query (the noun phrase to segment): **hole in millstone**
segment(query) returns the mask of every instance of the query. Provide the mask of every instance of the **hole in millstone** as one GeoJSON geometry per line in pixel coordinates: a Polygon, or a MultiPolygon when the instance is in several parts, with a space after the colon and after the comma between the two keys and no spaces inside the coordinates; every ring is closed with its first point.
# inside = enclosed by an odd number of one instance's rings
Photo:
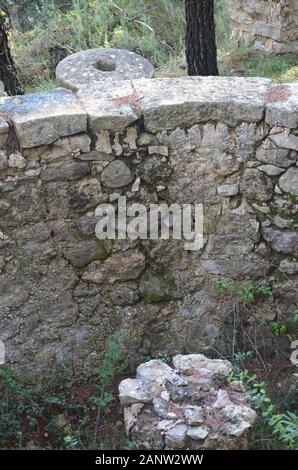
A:
{"type": "Polygon", "coordinates": [[[101,59],[94,64],[95,69],[96,69],[103,72],[112,72],[116,70],[116,63],[114,60],[106,59],[101,59]]]}

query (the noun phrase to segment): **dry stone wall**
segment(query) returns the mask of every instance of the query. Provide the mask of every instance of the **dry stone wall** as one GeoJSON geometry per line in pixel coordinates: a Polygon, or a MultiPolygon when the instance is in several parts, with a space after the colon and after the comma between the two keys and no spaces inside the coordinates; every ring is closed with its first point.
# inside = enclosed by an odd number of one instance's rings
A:
{"type": "Polygon", "coordinates": [[[234,38],[238,43],[247,45],[252,43],[259,48],[263,48],[269,52],[281,53],[294,52],[298,51],[298,0],[229,0],[229,4],[231,23],[234,38]]]}
{"type": "Polygon", "coordinates": [[[123,80],[78,86],[76,93],[63,88],[14,98],[1,98],[0,157],[0,337],[5,343],[7,364],[29,372],[39,380],[61,364],[78,374],[90,375],[98,364],[110,333],[117,331],[123,335],[126,359],[137,365],[144,356],[156,356],[160,353],[203,352],[214,348],[224,352],[230,337],[229,330],[233,300],[217,293],[213,285],[216,280],[244,283],[257,280],[273,287],[273,300],[264,298],[251,316],[242,320],[249,329],[256,320],[276,319],[288,323],[297,307],[298,251],[297,213],[298,203],[298,84],[274,85],[267,79],[197,78],[123,80]],[[126,195],[128,205],[139,201],[148,207],[153,203],[204,203],[205,247],[199,251],[185,251],[183,241],[153,240],[99,241],[95,235],[95,208],[106,201],[116,205],[118,195],[126,195]]]}

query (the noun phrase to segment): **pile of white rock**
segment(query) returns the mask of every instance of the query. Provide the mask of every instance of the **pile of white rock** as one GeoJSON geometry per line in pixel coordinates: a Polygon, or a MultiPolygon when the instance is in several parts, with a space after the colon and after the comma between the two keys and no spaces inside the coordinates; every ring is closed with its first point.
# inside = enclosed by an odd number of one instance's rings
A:
{"type": "Polygon", "coordinates": [[[239,382],[227,380],[233,366],[229,361],[218,359],[211,360],[200,354],[191,355],[178,355],[173,358],[174,369],[160,360],[154,360],[141,364],[137,369],[136,378],[123,380],[119,386],[119,397],[124,410],[125,427],[128,435],[137,449],[151,449],[155,450],[164,449],[172,450],[179,449],[247,449],[250,434],[257,417],[256,412],[249,406],[245,389],[239,382]]]}

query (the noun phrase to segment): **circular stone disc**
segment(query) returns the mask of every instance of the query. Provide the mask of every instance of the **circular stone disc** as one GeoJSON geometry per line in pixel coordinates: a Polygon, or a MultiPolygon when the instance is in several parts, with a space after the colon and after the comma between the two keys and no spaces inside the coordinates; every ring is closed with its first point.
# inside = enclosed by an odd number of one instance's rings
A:
{"type": "Polygon", "coordinates": [[[154,75],[154,68],[151,63],[142,57],[132,52],[124,50],[108,48],[99,48],[82,51],[71,55],[67,57],[59,63],[56,69],[56,77],[60,85],[75,90],[84,85],[88,85],[92,83],[101,82],[123,80],[129,80],[141,78],[152,78],[154,75]]]}

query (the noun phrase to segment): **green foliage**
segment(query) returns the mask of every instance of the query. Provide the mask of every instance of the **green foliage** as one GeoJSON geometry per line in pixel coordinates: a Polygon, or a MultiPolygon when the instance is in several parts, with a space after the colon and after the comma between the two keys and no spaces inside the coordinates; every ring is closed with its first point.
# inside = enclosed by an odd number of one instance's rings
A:
{"type": "Polygon", "coordinates": [[[278,323],[279,322],[270,322],[270,328],[274,336],[278,337],[283,335],[287,333],[288,329],[287,325],[278,323]]]}
{"type": "Polygon", "coordinates": [[[260,295],[271,298],[273,294],[272,293],[272,288],[260,282],[252,282],[248,284],[231,284],[230,282],[223,280],[217,280],[215,284],[217,291],[221,294],[228,292],[236,295],[237,299],[241,302],[246,302],[253,305],[256,301],[258,296],[260,295]]]}
{"type": "MultiPolygon", "coordinates": [[[[275,405],[268,395],[266,385],[264,381],[258,379],[256,375],[250,376],[248,370],[245,369],[237,372],[232,371],[227,379],[230,381],[237,381],[239,382],[248,389],[249,398],[252,403],[253,407],[257,410],[259,418],[259,424],[257,432],[261,430],[261,434],[264,435],[268,432],[273,435],[282,443],[282,447],[286,449],[298,449],[298,416],[290,411],[283,413],[278,413],[275,405]]],[[[272,449],[276,448],[279,445],[274,442],[273,443],[272,449]]]]}
{"type": "Polygon", "coordinates": [[[298,309],[296,309],[293,313],[293,318],[294,322],[298,322],[298,309]]]}
{"type": "Polygon", "coordinates": [[[0,367],[0,448],[23,448],[29,435],[34,441],[34,436],[38,434],[38,441],[46,436],[45,447],[61,449],[82,449],[103,447],[110,448],[114,446],[121,447],[121,440],[125,446],[129,445],[122,435],[121,429],[113,429],[108,436],[101,434],[100,426],[107,422],[110,416],[113,417],[111,408],[115,400],[113,382],[120,373],[123,366],[122,343],[121,335],[115,334],[111,336],[107,348],[97,372],[97,383],[92,386],[92,393],[88,393],[84,400],[80,399],[80,395],[74,400],[74,392],[81,388],[89,390],[91,386],[73,380],[62,367],[55,372],[55,379],[48,382],[47,386],[40,391],[33,390],[28,383],[27,377],[23,374],[17,374],[9,368],[0,367]],[[40,422],[44,422],[44,429],[40,438],[40,422]]]}
{"type": "Polygon", "coordinates": [[[232,47],[230,44],[230,52],[222,56],[220,62],[220,75],[236,75],[252,77],[258,76],[259,77],[269,78],[276,82],[293,81],[297,80],[297,60],[295,54],[289,54],[277,55],[257,50],[252,47],[239,47],[232,51],[232,47]]]}

